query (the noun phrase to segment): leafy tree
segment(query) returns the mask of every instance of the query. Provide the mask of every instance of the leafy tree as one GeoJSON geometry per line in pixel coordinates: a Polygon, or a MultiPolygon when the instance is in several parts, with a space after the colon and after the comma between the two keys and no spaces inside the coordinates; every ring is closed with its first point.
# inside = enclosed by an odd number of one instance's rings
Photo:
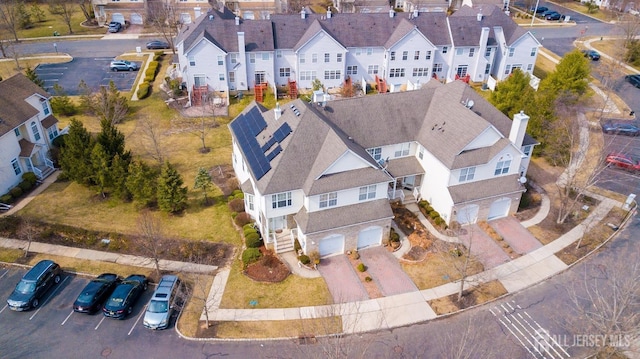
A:
{"type": "Polygon", "coordinates": [[[93,148],[91,155],[91,165],[93,174],[92,178],[94,183],[98,185],[100,193],[104,199],[106,196],[105,191],[106,187],[110,186],[111,180],[111,176],[109,163],[109,159],[108,155],[100,143],[96,143],[93,148]]]}
{"type": "Polygon", "coordinates": [[[201,189],[203,193],[204,197],[204,201],[205,205],[208,204],[207,192],[211,189],[213,185],[211,176],[209,172],[204,168],[200,167],[196,176],[195,180],[194,189],[201,189]]]}
{"type": "Polygon", "coordinates": [[[115,85],[113,81],[110,81],[108,86],[101,86],[98,92],[92,92],[88,87],[84,81],[80,81],[79,87],[81,94],[80,98],[83,106],[87,111],[96,116],[101,120],[106,120],[113,124],[117,124],[125,119],[129,111],[129,106],[127,98],[122,96],[115,85]]]}
{"type": "Polygon", "coordinates": [[[74,1],[64,0],[49,0],[49,9],[52,14],[60,16],[65,24],[67,25],[68,31],[69,34],[73,34],[72,25],[71,26],[73,16],[77,10],[76,5],[74,1]]]}
{"type": "Polygon", "coordinates": [[[57,114],[61,114],[67,116],[71,116],[76,114],[77,110],[76,105],[72,102],[70,98],[67,94],[63,87],[56,83],[53,87],[54,96],[50,100],[50,102],[53,112],[57,114]]]}
{"type": "Polygon", "coordinates": [[[92,176],[91,155],[95,141],[80,121],[72,119],[70,125],[68,134],[65,138],[64,144],[60,151],[60,163],[61,167],[69,179],[84,185],[90,184],[92,176]]]}
{"type": "Polygon", "coordinates": [[[38,22],[43,22],[46,20],[46,16],[45,11],[41,9],[39,5],[34,3],[31,6],[30,12],[34,19],[38,22]]]}
{"type": "Polygon", "coordinates": [[[167,42],[174,53],[175,53],[174,39],[177,35],[182,25],[180,18],[180,12],[175,3],[167,2],[148,2],[147,20],[152,26],[167,42]]]}
{"type": "Polygon", "coordinates": [[[144,206],[149,206],[156,202],[156,193],[158,173],[142,161],[133,161],[129,164],[128,171],[128,175],[125,181],[125,187],[131,195],[133,200],[144,206]]]}
{"type": "Polygon", "coordinates": [[[36,72],[30,67],[27,67],[25,71],[25,74],[27,78],[40,87],[44,87],[44,81],[38,77],[36,72]]]}
{"type": "Polygon", "coordinates": [[[175,213],[184,210],[187,204],[187,188],[183,186],[183,179],[174,167],[167,161],[163,167],[159,178],[158,179],[157,191],[158,203],[160,209],[171,213],[175,213]]]}
{"type": "Polygon", "coordinates": [[[324,86],[320,80],[316,78],[312,81],[312,90],[315,91],[321,90],[324,91],[324,86]]]}

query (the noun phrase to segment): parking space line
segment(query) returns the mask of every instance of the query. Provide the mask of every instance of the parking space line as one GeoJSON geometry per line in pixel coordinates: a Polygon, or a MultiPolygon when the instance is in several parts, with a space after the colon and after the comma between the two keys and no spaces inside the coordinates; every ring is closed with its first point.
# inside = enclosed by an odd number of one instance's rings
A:
{"type": "Polygon", "coordinates": [[[62,286],[70,277],[66,276],[64,280],[57,285],[54,291],[50,293],[43,303],[41,303],[39,307],[35,312],[28,320],[32,320],[48,302],[58,291],[62,286]]]}
{"type": "Polygon", "coordinates": [[[101,320],[100,321],[96,326],[94,329],[95,330],[97,330],[102,323],[105,319],[106,317],[103,315],[101,320]]]}
{"type": "Polygon", "coordinates": [[[3,305],[5,306],[0,310],[0,314],[1,313],[8,307],[8,304],[3,305]]]}
{"type": "Polygon", "coordinates": [[[68,320],[74,312],[73,309],[71,312],[65,319],[61,324],[62,327],[68,320]]]}
{"type": "Polygon", "coordinates": [[[131,335],[132,332],[142,317],[145,313],[146,311],[147,305],[145,305],[144,308],[142,308],[141,312],[133,325],[128,333],[128,335],[131,335]]]}
{"type": "Polygon", "coordinates": [[[0,274],[0,279],[2,279],[7,273],[8,275],[9,270],[8,269],[6,270],[5,271],[1,276],[0,274]]]}

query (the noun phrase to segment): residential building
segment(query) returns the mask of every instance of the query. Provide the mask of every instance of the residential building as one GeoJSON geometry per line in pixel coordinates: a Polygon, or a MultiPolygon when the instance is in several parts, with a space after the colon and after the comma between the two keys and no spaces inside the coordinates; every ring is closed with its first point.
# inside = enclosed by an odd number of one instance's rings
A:
{"type": "Polygon", "coordinates": [[[177,17],[182,24],[188,24],[200,16],[203,11],[207,11],[211,5],[207,0],[91,0],[92,7],[97,21],[99,25],[104,25],[116,19],[123,19],[134,25],[142,25],[147,23],[147,19],[159,11],[158,8],[166,8],[168,5],[172,10],[172,14],[177,17]]]}
{"type": "Polygon", "coordinates": [[[426,199],[449,225],[454,221],[464,224],[507,216],[517,210],[524,187],[524,180],[535,141],[525,133],[529,117],[522,113],[515,115],[513,121],[499,111],[461,80],[443,84],[431,80],[419,90],[343,99],[320,104],[296,100],[273,110],[267,110],[255,101],[230,123],[233,146],[233,166],[245,197],[245,209],[256,221],[264,237],[280,251],[291,248],[294,238],[298,239],[305,253],[318,250],[322,257],[377,245],[388,236],[393,216],[389,200],[426,199]]]}
{"type": "Polygon", "coordinates": [[[390,9],[387,13],[321,14],[307,14],[304,10],[298,15],[277,14],[263,20],[249,20],[212,10],[183,28],[176,41],[179,66],[178,74],[188,89],[192,101],[204,91],[214,91],[229,95],[230,91],[252,91],[257,85],[266,83],[274,90],[295,84],[296,89],[310,89],[314,80],[320,80],[327,91],[338,91],[348,78],[354,83],[376,85],[384,93],[386,88],[393,92],[416,88],[433,79],[447,83],[458,78],[474,82],[485,82],[490,75],[499,82],[517,68],[532,75],[539,44],[531,34],[517,25],[498,6],[484,5],[477,8],[465,6],[449,17],[445,12],[424,12],[397,13],[390,9]]]}
{"type": "Polygon", "coordinates": [[[21,182],[23,173],[34,172],[39,179],[43,179],[54,171],[53,163],[47,156],[53,140],[59,135],[58,120],[53,116],[50,101],[51,95],[35,84],[22,74],[18,74],[0,82],[0,195],[6,193],[21,182]]]}

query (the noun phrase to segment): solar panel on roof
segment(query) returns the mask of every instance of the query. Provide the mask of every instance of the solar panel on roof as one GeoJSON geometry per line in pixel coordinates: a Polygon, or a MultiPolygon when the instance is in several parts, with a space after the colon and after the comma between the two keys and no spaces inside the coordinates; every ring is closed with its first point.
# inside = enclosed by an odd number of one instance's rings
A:
{"type": "Polygon", "coordinates": [[[240,116],[231,123],[231,128],[235,135],[238,144],[242,150],[252,173],[258,180],[266,174],[272,168],[256,138],[256,136],[266,128],[266,123],[257,108],[253,108],[248,112],[240,116]]]}
{"type": "Polygon", "coordinates": [[[285,122],[276,130],[273,136],[278,143],[282,142],[292,131],[291,127],[285,122]]]}
{"type": "Polygon", "coordinates": [[[272,146],[277,142],[275,137],[271,137],[262,147],[262,151],[265,152],[272,146]]]}
{"type": "Polygon", "coordinates": [[[279,145],[265,157],[269,161],[273,160],[282,150],[282,149],[279,145]]]}

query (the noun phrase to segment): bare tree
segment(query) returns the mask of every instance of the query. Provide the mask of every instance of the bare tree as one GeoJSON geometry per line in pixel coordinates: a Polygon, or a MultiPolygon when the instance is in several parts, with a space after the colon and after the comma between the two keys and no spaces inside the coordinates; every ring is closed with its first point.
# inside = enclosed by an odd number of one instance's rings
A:
{"type": "Polygon", "coordinates": [[[2,25],[3,31],[5,30],[11,33],[15,41],[19,43],[19,40],[17,32],[19,27],[20,15],[20,6],[23,0],[4,0],[0,2],[0,24],[2,25]]]}
{"type": "Polygon", "coordinates": [[[79,7],[81,10],[86,20],[87,24],[94,25],[98,24],[93,15],[93,11],[92,7],[91,0],[77,0],[78,2],[79,7]]]}
{"type": "Polygon", "coordinates": [[[438,357],[442,358],[457,359],[478,359],[499,357],[499,347],[495,346],[493,342],[487,342],[484,336],[484,331],[490,318],[486,311],[478,314],[468,316],[468,318],[450,323],[456,328],[449,330],[440,332],[437,340],[437,344],[439,351],[438,357]]]}
{"type": "MultiPolygon", "coordinates": [[[[222,293],[211,292],[212,288],[216,288],[218,287],[213,285],[211,275],[203,273],[189,273],[184,275],[185,291],[190,303],[190,308],[198,313],[201,313],[204,318],[206,328],[210,328],[212,324],[212,320],[209,314],[212,312],[222,293]]],[[[197,259],[192,258],[192,262],[197,259]]],[[[217,280],[214,276],[213,281],[217,280]]]]}
{"type": "Polygon", "coordinates": [[[96,116],[101,120],[107,121],[114,125],[123,121],[129,113],[129,106],[127,98],[119,92],[113,81],[110,81],[108,86],[101,86],[97,92],[92,92],[88,87],[84,81],[80,81],[79,88],[82,96],[80,96],[83,107],[96,116]]]}
{"type": "Polygon", "coordinates": [[[20,228],[20,234],[23,239],[27,241],[27,245],[24,249],[24,258],[28,257],[30,246],[33,240],[37,234],[36,227],[34,221],[29,217],[22,217],[22,222],[20,228]]]}
{"type": "Polygon", "coordinates": [[[168,149],[165,142],[167,137],[166,133],[160,129],[160,120],[152,120],[145,116],[136,121],[136,131],[140,134],[139,138],[142,143],[142,147],[148,156],[155,160],[160,165],[164,164],[167,157],[168,149]]]}
{"type": "Polygon", "coordinates": [[[151,257],[155,265],[156,272],[158,279],[160,276],[160,266],[159,264],[160,256],[163,252],[162,247],[162,243],[165,237],[163,231],[160,219],[148,210],[144,210],[139,216],[137,222],[138,237],[137,241],[140,247],[144,249],[147,254],[151,257]]]}
{"type": "Polygon", "coordinates": [[[176,8],[174,2],[148,2],[147,7],[148,21],[155,30],[169,43],[173,53],[175,53],[175,47],[174,40],[182,26],[180,19],[180,13],[176,8]]]}
{"type": "Polygon", "coordinates": [[[69,34],[73,34],[72,26],[72,22],[73,16],[77,10],[77,5],[75,2],[66,0],[49,0],[50,12],[55,15],[61,17],[63,21],[67,26],[69,34]]]}

